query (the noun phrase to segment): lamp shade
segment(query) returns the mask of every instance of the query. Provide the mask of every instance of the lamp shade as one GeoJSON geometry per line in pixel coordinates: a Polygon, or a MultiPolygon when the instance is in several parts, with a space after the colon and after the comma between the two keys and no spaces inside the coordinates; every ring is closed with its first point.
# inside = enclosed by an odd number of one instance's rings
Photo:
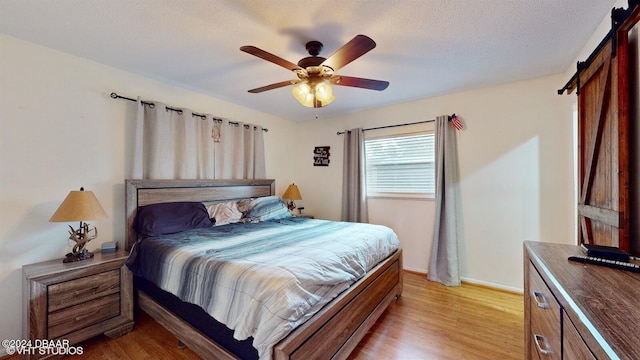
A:
{"type": "Polygon", "coordinates": [[[302,200],[301,194],[297,185],[293,184],[292,184],[290,185],[289,185],[282,197],[282,198],[292,200],[302,200]]]}
{"type": "Polygon", "coordinates": [[[80,191],[71,191],[64,200],[57,210],[52,216],[49,221],[52,222],[65,222],[76,221],[97,220],[107,218],[107,215],[92,191],[85,191],[82,187],[80,191]]]}

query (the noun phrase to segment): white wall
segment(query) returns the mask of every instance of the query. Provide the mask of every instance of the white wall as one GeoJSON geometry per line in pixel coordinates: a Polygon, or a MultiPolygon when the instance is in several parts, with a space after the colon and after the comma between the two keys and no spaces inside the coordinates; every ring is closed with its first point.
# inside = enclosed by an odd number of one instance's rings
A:
{"type": "MultiPolygon", "coordinates": [[[[338,119],[320,120],[298,124],[300,143],[298,153],[310,155],[301,157],[299,181],[306,203],[306,211],[322,218],[340,219],[340,206],[342,163],[342,137],[336,135],[336,131],[357,127],[372,127],[434,119],[437,115],[457,113],[466,127],[458,136],[463,215],[463,276],[468,280],[516,290],[522,288],[522,240],[531,240],[570,243],[574,240],[573,216],[572,123],[570,100],[557,95],[557,89],[565,83],[564,74],[470,91],[352,114],[338,119]],[[331,146],[331,164],[328,168],[312,166],[311,156],[314,146],[331,146]]],[[[405,268],[426,273],[432,243],[434,203],[430,201],[382,200],[369,200],[371,222],[390,226],[397,232],[405,252],[405,268]]],[[[431,125],[420,125],[400,129],[411,132],[431,125]]]]}
{"type": "Polygon", "coordinates": [[[131,126],[135,117],[134,104],[128,101],[111,99],[108,95],[113,91],[125,96],[161,101],[168,104],[235,120],[259,124],[270,129],[265,135],[267,176],[277,180],[278,193],[282,193],[296,170],[280,160],[290,156],[287,140],[294,137],[295,127],[290,122],[191,91],[172,86],[45,48],[0,34],[0,212],[0,305],[0,339],[17,339],[21,337],[22,278],[21,267],[26,264],[63,257],[71,249],[67,245],[67,224],[47,221],[70,190],[76,190],[81,186],[94,191],[110,219],[95,222],[99,229],[99,238],[88,245],[91,251],[105,241],[119,241],[123,246],[124,234],[124,183],[131,156],[131,126]]]}

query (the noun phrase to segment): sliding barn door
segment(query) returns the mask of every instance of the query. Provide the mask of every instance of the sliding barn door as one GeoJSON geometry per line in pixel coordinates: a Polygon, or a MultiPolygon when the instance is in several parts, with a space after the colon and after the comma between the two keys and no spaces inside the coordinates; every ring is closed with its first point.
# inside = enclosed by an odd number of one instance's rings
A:
{"type": "Polygon", "coordinates": [[[614,246],[629,251],[629,114],[628,91],[628,36],[618,36],[613,42],[611,37],[590,62],[579,71],[577,82],[578,96],[578,233],[580,243],[614,246]],[[615,56],[612,56],[612,47],[615,47],[615,56]]]}

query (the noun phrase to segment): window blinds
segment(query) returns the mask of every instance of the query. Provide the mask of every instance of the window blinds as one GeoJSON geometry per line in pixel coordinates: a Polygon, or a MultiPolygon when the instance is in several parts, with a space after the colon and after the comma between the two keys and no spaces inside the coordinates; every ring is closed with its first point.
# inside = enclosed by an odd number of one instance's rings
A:
{"type": "Polygon", "coordinates": [[[366,139],[365,143],[367,188],[368,195],[399,194],[433,194],[435,190],[434,169],[434,133],[420,133],[407,135],[366,139]]]}

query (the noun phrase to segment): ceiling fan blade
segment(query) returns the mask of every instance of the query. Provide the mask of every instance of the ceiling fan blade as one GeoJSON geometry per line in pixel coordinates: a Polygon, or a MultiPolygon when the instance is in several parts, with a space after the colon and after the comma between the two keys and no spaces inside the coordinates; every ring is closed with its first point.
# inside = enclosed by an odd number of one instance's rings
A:
{"type": "Polygon", "coordinates": [[[298,79],[294,80],[289,80],[276,83],[257,88],[249,90],[247,91],[250,93],[259,93],[270,90],[274,89],[291,85],[297,84],[302,81],[298,79]]]}
{"type": "Polygon", "coordinates": [[[376,43],[370,38],[364,35],[358,35],[339,49],[321,64],[331,67],[334,71],[338,70],[376,47],[376,43]]]}
{"type": "Polygon", "coordinates": [[[292,71],[296,69],[301,69],[298,65],[288,61],[270,53],[258,48],[254,46],[241,46],[240,50],[247,53],[263,59],[285,68],[288,70],[292,71]]]}
{"type": "Polygon", "coordinates": [[[381,91],[386,89],[389,85],[389,82],[385,81],[354,77],[335,75],[330,79],[330,82],[336,85],[354,87],[381,91]]]}

